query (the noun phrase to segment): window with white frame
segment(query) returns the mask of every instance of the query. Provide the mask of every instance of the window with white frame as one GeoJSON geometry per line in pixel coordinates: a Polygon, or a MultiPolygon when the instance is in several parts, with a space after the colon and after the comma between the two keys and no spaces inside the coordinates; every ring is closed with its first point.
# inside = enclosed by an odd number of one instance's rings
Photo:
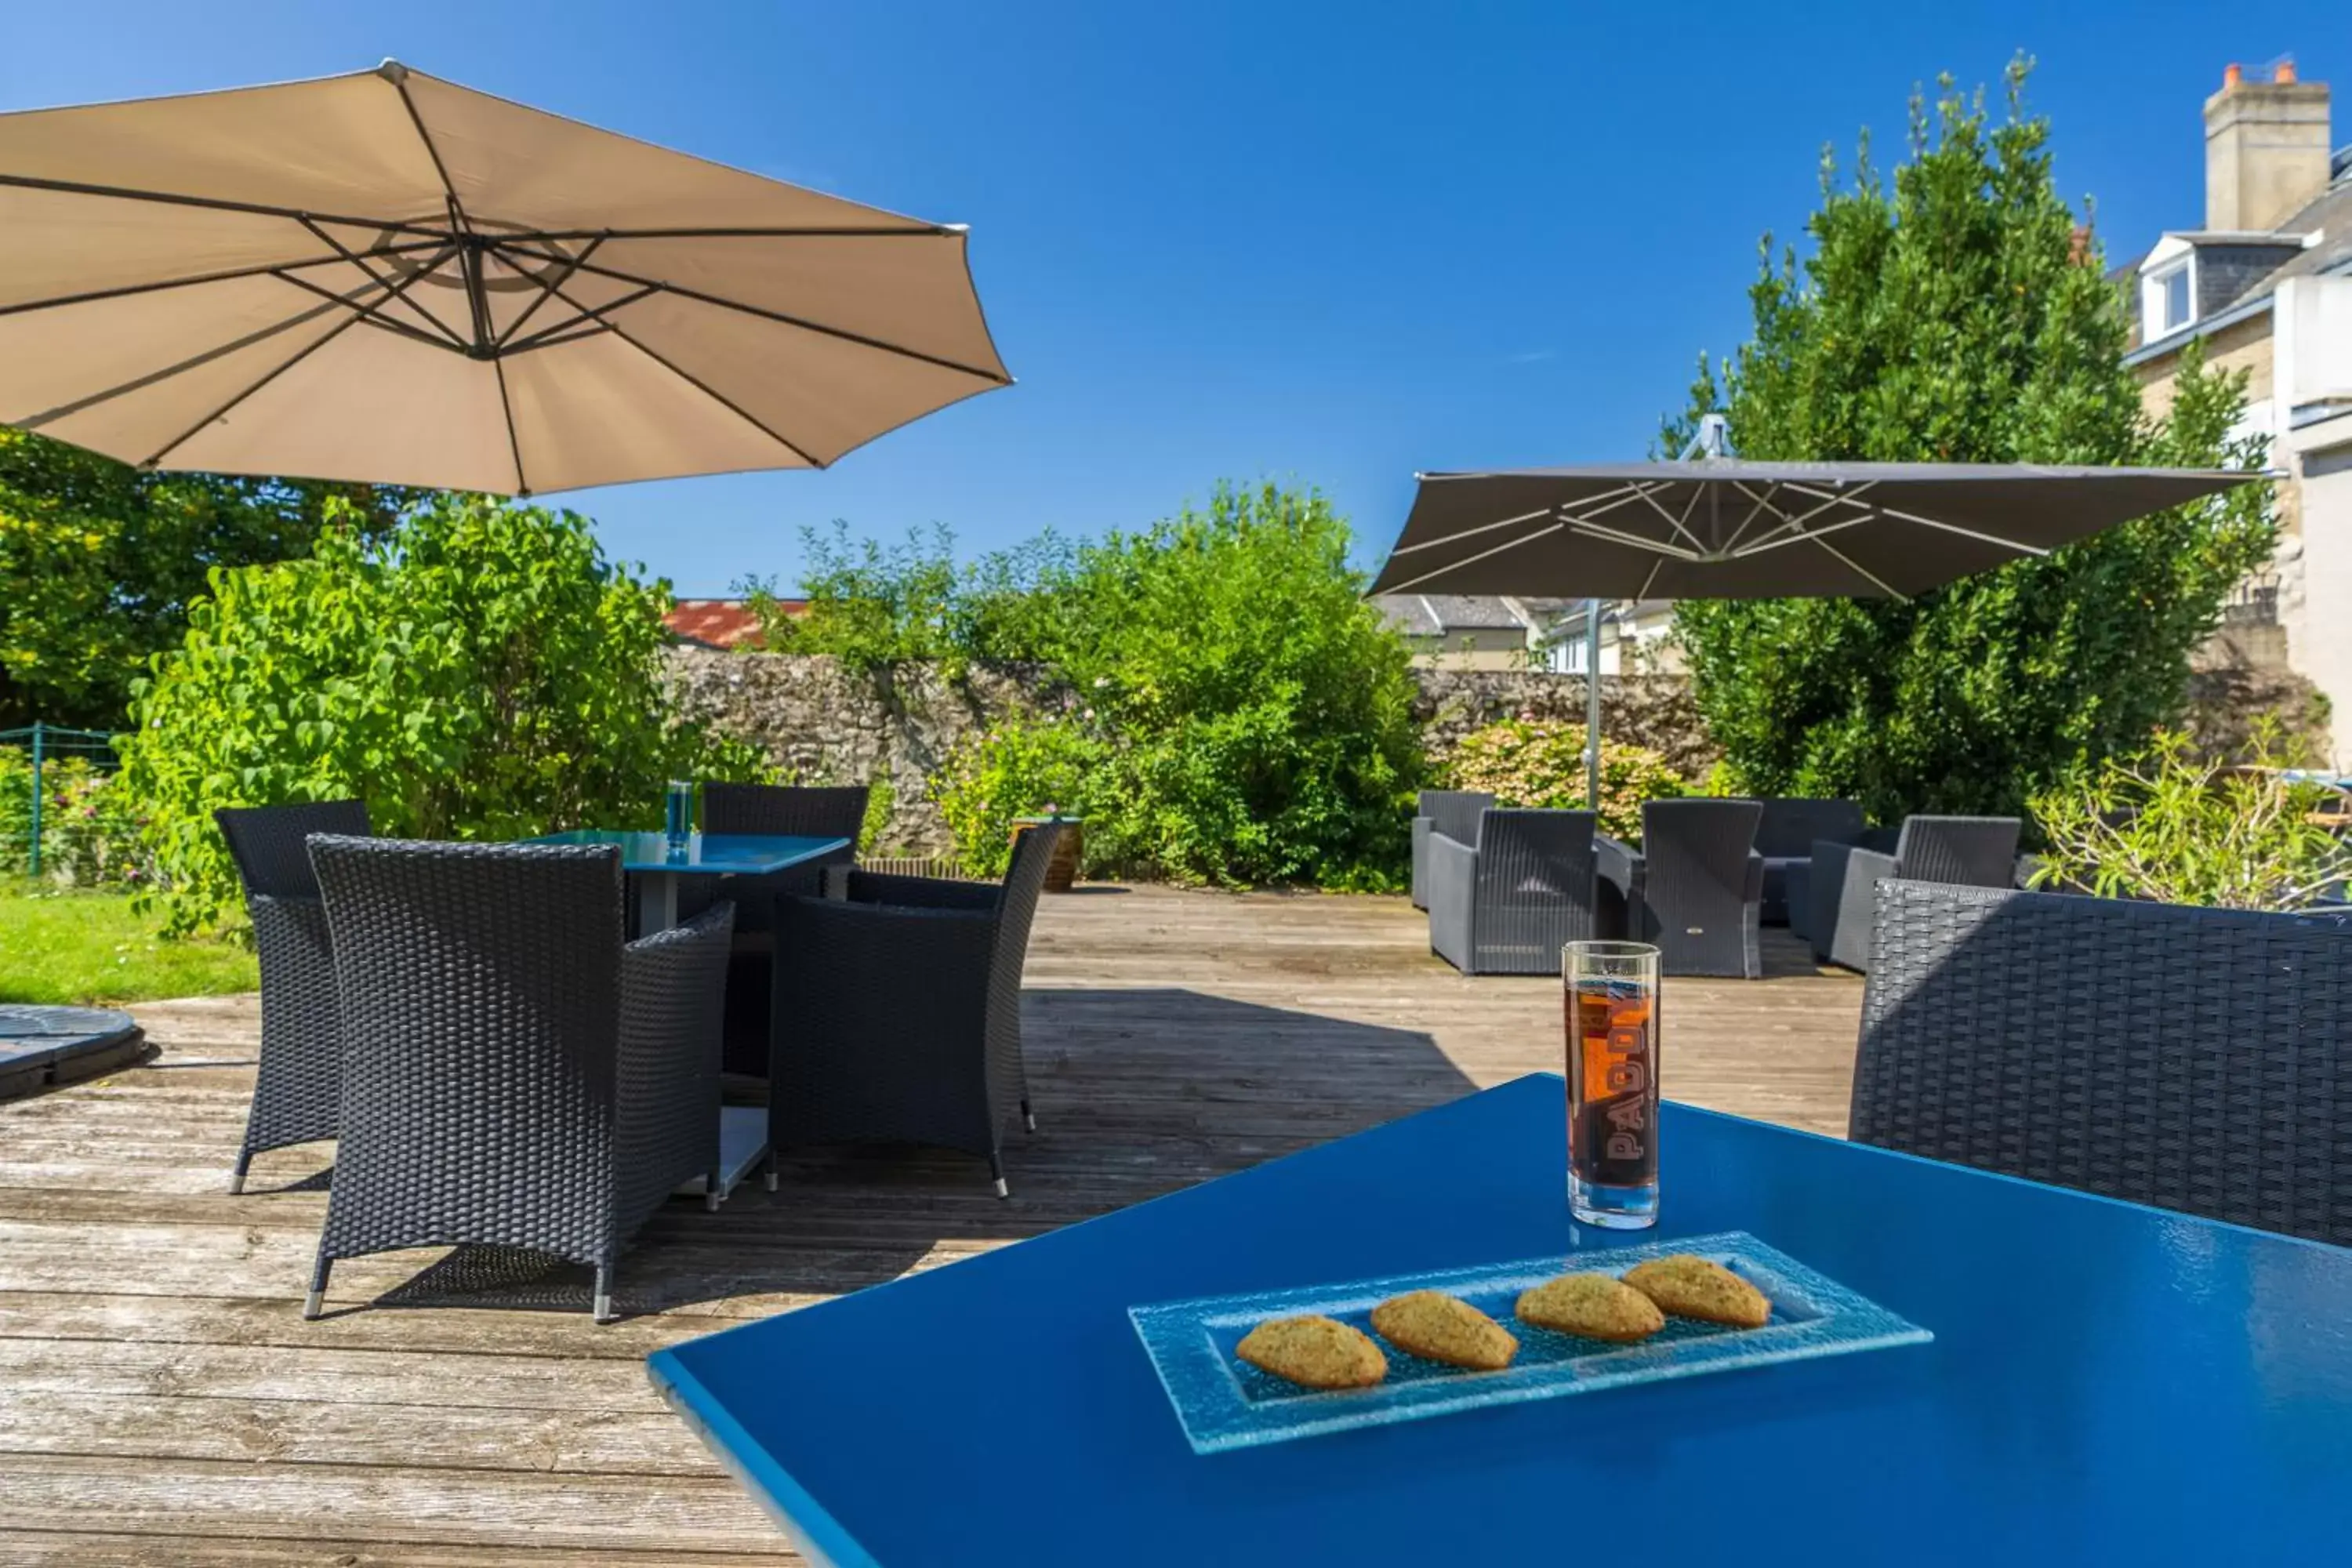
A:
{"type": "Polygon", "coordinates": [[[2185,257],[2175,263],[2147,275],[2143,287],[2144,338],[2151,340],[2168,334],[2189,325],[2193,318],[2191,258],[2185,257]]]}

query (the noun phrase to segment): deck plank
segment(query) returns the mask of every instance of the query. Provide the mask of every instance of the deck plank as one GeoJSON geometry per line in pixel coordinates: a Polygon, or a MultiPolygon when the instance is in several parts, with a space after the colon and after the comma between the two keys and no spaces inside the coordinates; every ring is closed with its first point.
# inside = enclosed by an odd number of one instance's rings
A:
{"type": "MultiPolygon", "coordinates": [[[[623,1323],[599,1329],[584,1318],[584,1289],[567,1274],[456,1304],[380,1306],[376,1298],[415,1284],[438,1255],[414,1252],[339,1264],[325,1321],[303,1323],[296,1309],[324,1207],[330,1147],[281,1151],[257,1160],[247,1195],[224,1191],[251,1082],[259,1013],[252,996],[150,1004],[133,1009],[159,1048],[152,1063],[0,1110],[0,1563],[288,1568],[288,1564],[700,1568],[792,1562],[779,1535],[665,1410],[643,1376],[644,1354],[686,1337],[956,1260],[1559,1064],[1558,981],[1461,976],[1427,954],[1424,922],[1398,899],[1094,889],[1045,901],[1032,942],[1025,1026],[1040,1132],[1007,1152],[1014,1200],[996,1202],[977,1163],[951,1153],[818,1153],[788,1160],[779,1194],[748,1191],[716,1216],[682,1203],[658,1215],[622,1269],[623,1323]]],[[[1661,1061],[1675,1098],[1842,1135],[1862,986],[1851,976],[1818,972],[1785,933],[1768,933],[1765,981],[1670,981],[1661,1061]]]]}

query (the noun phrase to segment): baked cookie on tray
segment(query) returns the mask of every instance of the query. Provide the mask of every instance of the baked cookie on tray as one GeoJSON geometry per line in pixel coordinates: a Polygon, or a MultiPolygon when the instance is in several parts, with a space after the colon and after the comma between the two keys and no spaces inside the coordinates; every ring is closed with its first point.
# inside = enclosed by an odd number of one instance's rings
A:
{"type": "Polygon", "coordinates": [[[1563,1275],[1524,1291],[1517,1299],[1515,1313],[1523,1321],[1538,1327],[1602,1341],[1629,1343],[1647,1339],[1664,1328],[1664,1321],[1657,1304],[1642,1292],[1609,1275],[1587,1272],[1563,1275]]]}
{"type": "Polygon", "coordinates": [[[1769,1322],[1770,1302],[1755,1286],[1717,1263],[1692,1255],[1674,1255],[1643,1262],[1625,1272],[1624,1284],[1643,1294],[1668,1314],[1738,1328],[1759,1328],[1769,1322]]]}
{"type": "Polygon", "coordinates": [[[1517,1339],[1486,1314],[1460,1299],[1434,1289],[1420,1289],[1393,1297],[1371,1310],[1370,1323],[1381,1337],[1411,1354],[1465,1369],[1493,1371],[1508,1367],[1519,1346],[1517,1339]]]}
{"type": "Polygon", "coordinates": [[[1375,1341],[1356,1328],[1322,1315],[1309,1314],[1266,1321],[1255,1326],[1240,1342],[1235,1352],[1242,1361],[1287,1381],[1319,1390],[1364,1388],[1379,1384],[1387,1374],[1387,1360],[1375,1341]]]}

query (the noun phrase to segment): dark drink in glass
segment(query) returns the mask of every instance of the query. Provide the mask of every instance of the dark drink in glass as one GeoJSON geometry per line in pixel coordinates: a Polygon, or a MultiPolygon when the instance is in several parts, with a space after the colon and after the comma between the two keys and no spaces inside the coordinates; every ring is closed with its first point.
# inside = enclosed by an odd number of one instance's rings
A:
{"type": "Polygon", "coordinates": [[[1659,1008],[1658,952],[1649,944],[1615,942],[1570,942],[1563,949],[1570,1200],[1573,1216],[1582,1222],[1612,1228],[1643,1228],[1655,1224],[1659,1192],[1657,1143],[1659,1008]]]}

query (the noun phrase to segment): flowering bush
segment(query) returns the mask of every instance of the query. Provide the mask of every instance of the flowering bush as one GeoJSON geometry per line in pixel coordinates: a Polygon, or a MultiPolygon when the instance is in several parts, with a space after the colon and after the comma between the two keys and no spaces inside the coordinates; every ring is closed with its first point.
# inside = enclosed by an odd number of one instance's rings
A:
{"type": "MultiPolygon", "coordinates": [[[[1588,801],[1584,726],[1538,721],[1522,717],[1500,721],[1464,736],[1439,768],[1449,788],[1493,794],[1499,805],[1578,810],[1588,801]]],[[[1602,742],[1599,831],[1632,843],[1640,842],[1642,804],[1646,800],[1681,797],[1689,792],[1685,784],[1656,751],[1604,738],[1602,742]]]]}

